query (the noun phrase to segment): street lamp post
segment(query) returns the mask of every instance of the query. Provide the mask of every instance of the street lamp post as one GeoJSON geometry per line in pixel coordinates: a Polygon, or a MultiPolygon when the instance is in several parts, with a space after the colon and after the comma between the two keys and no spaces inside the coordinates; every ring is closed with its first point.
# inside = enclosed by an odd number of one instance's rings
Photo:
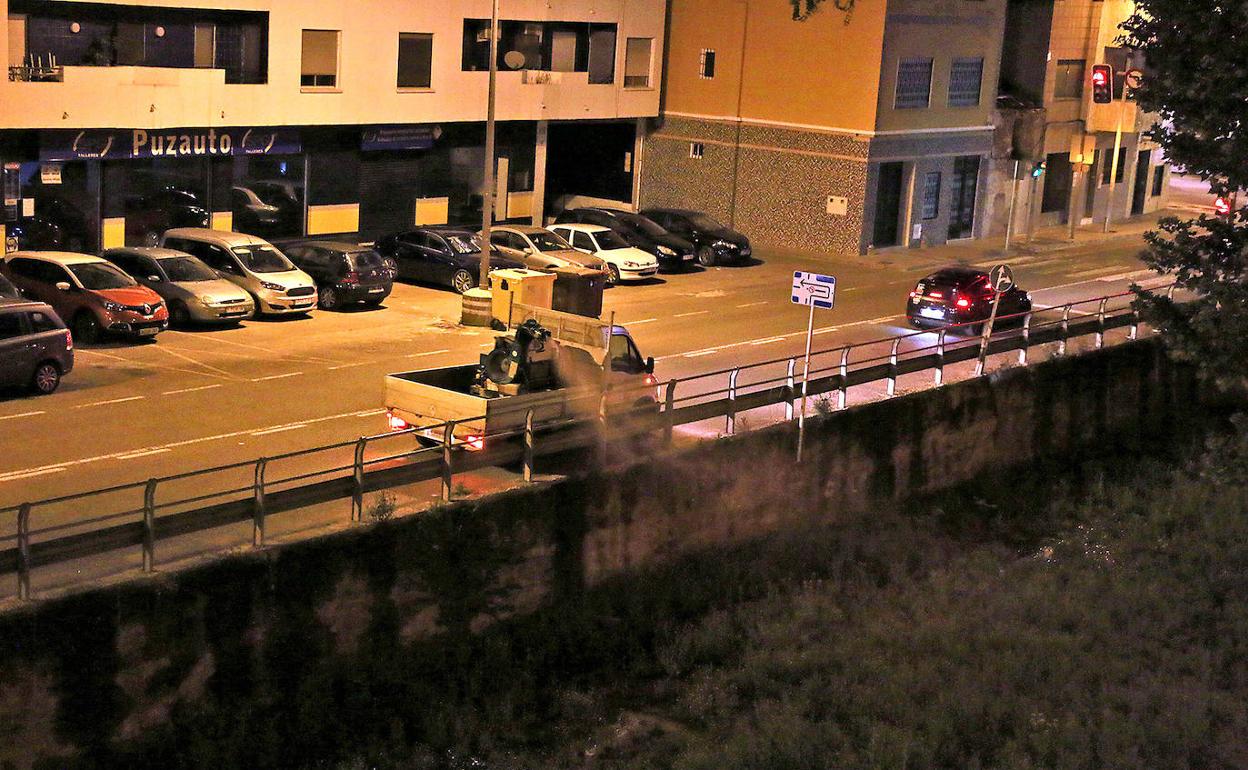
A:
{"type": "Polygon", "coordinates": [[[488,92],[484,158],[482,227],[481,231],[482,245],[482,255],[480,261],[479,285],[481,289],[488,290],[489,284],[491,229],[495,203],[496,175],[495,148],[495,118],[499,1],[493,0],[489,36],[488,92]]]}

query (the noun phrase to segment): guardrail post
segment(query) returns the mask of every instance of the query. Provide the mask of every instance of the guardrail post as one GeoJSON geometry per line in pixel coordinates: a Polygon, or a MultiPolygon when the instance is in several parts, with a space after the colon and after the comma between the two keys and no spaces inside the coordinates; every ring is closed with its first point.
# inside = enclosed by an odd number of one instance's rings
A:
{"type": "Polygon", "coordinates": [[[1030,339],[1030,327],[1032,318],[1032,314],[1030,311],[1025,314],[1021,333],[1022,345],[1019,352],[1019,364],[1025,366],[1028,362],[1028,358],[1030,339]]]}
{"type": "Polygon", "coordinates": [[[452,446],[454,421],[445,423],[442,447],[442,471],[441,500],[448,503],[451,499],[453,477],[452,458],[452,446]]]}
{"type": "Polygon", "coordinates": [[[1167,299],[1171,300],[1173,299],[1173,295],[1175,288],[1175,284],[1173,283],[1167,287],[1167,299]]]}
{"type": "Polygon", "coordinates": [[[664,413],[665,417],[664,432],[664,444],[670,446],[673,435],[675,420],[674,407],[676,384],[677,380],[670,380],[667,384],[665,390],[665,400],[664,413]]]}
{"type": "Polygon", "coordinates": [[[598,431],[599,437],[597,449],[598,449],[598,460],[599,464],[605,466],[608,459],[607,406],[607,390],[605,388],[600,397],[598,413],[598,431]]]}
{"type": "Polygon", "coordinates": [[[30,524],[31,504],[24,503],[19,506],[17,517],[18,569],[18,598],[23,601],[30,600],[30,577],[31,567],[30,544],[30,524]]]}
{"type": "Polygon", "coordinates": [[[1104,297],[1100,301],[1098,309],[1098,329],[1095,336],[1095,347],[1099,349],[1103,348],[1104,343],[1105,325],[1105,311],[1108,298],[1104,297]]]}
{"type": "Polygon", "coordinates": [[[1133,308],[1132,313],[1132,318],[1128,333],[1128,339],[1133,341],[1138,338],[1138,328],[1140,316],[1138,309],[1133,308]]]}
{"type": "Polygon", "coordinates": [[[737,392],[737,382],[739,370],[735,368],[729,373],[728,392],[728,405],[726,417],[726,431],[729,436],[735,434],[735,404],[737,392]]]}
{"type": "Polygon", "coordinates": [[[785,403],[785,417],[786,421],[792,420],[794,415],[795,383],[794,375],[796,358],[790,358],[787,363],[786,381],[785,382],[787,397],[785,403]]]}
{"type": "Polygon", "coordinates": [[[363,510],[364,456],[368,437],[361,437],[357,442],[354,450],[353,465],[353,482],[352,497],[351,520],[356,522],[363,521],[363,510]]]}
{"type": "Polygon", "coordinates": [[[145,574],[154,570],[155,526],[155,497],[157,485],[157,479],[150,479],[146,484],[144,491],[143,519],[142,570],[145,574]]]}
{"type": "Polygon", "coordinates": [[[254,488],[253,525],[253,546],[262,546],[265,541],[265,526],[266,522],[265,505],[265,472],[267,464],[267,459],[261,458],[256,462],[254,488]]]}
{"type": "Polygon", "coordinates": [[[943,372],[945,361],[946,338],[947,330],[942,327],[938,332],[937,346],[936,355],[937,361],[934,373],[934,386],[938,387],[942,385],[943,381],[943,372]]]}
{"type": "Polygon", "coordinates": [[[897,374],[897,360],[900,337],[894,338],[889,357],[889,369],[887,383],[887,394],[890,398],[895,395],[897,374]]]}
{"type": "Polygon", "coordinates": [[[1071,311],[1071,305],[1067,303],[1064,307],[1063,315],[1060,326],[1060,334],[1058,355],[1066,355],[1067,346],[1069,319],[1071,311]]]}
{"type": "Polygon", "coordinates": [[[526,411],[524,433],[523,480],[529,484],[532,480],[534,465],[534,455],[533,408],[526,411]]]}
{"type": "Polygon", "coordinates": [[[845,409],[847,404],[847,392],[848,388],[847,381],[849,346],[844,345],[839,365],[839,378],[840,378],[838,398],[838,409],[845,409]]]}

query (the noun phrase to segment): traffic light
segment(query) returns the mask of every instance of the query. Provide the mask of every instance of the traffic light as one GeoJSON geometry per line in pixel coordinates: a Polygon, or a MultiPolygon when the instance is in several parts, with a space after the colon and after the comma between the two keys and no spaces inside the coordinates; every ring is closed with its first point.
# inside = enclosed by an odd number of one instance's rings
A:
{"type": "Polygon", "coordinates": [[[1091,81],[1093,102],[1099,104],[1106,104],[1113,102],[1113,70],[1111,65],[1105,64],[1095,64],[1092,69],[1091,81]]]}
{"type": "Polygon", "coordinates": [[[1218,196],[1215,200],[1213,208],[1216,216],[1227,217],[1231,214],[1231,204],[1225,196],[1218,196]]]}
{"type": "Polygon", "coordinates": [[[1034,163],[1031,174],[1033,178],[1039,178],[1044,174],[1047,168],[1047,164],[1046,161],[1038,161],[1034,163]]]}

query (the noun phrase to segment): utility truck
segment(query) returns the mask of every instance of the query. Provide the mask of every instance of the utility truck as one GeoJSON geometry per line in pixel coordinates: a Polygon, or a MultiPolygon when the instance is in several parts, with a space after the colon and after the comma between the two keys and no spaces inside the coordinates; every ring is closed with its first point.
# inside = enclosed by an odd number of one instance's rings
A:
{"type": "Polygon", "coordinates": [[[653,358],[643,359],[627,329],[612,322],[552,310],[516,305],[512,312],[516,329],[498,335],[493,350],[481,355],[479,363],[414,370],[385,376],[385,403],[389,427],[396,432],[413,428],[425,444],[442,444],[446,439],[445,424],[452,423],[451,444],[466,450],[482,450],[493,437],[519,437],[531,409],[535,434],[591,418],[614,420],[655,412],[658,403],[653,358]]]}

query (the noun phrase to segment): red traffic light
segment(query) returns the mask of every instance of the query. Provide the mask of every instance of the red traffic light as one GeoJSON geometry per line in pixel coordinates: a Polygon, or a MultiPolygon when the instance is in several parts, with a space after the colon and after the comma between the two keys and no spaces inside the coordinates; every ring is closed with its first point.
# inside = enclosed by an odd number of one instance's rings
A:
{"type": "Polygon", "coordinates": [[[1092,69],[1091,81],[1093,102],[1101,104],[1113,102],[1113,71],[1111,66],[1107,64],[1095,64],[1092,69]]]}
{"type": "Polygon", "coordinates": [[[1223,196],[1218,196],[1213,205],[1215,214],[1219,216],[1229,216],[1231,209],[1229,201],[1223,196]]]}

